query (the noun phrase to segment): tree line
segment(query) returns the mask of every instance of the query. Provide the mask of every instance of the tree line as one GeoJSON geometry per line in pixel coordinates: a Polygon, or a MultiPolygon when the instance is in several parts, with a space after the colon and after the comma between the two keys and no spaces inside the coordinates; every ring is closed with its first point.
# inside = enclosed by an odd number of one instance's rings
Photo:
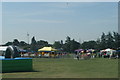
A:
{"type": "Polygon", "coordinates": [[[71,53],[75,51],[73,50],[80,49],[94,49],[98,51],[104,49],[108,48],[117,49],[120,47],[120,34],[116,32],[109,32],[106,34],[103,32],[101,36],[96,40],[85,41],[81,43],[75,40],[76,39],[71,39],[71,37],[67,36],[65,42],[62,41],[64,40],[58,41],[56,41],[52,44],[50,44],[46,41],[42,40],[36,41],[34,36],[32,37],[31,42],[30,44],[29,44],[24,41],[19,41],[18,39],[14,39],[13,42],[7,42],[5,45],[5,46],[14,45],[26,50],[34,51],[36,52],[37,50],[46,46],[49,47],[53,47],[61,51],[65,52],[69,52],[71,53]]]}

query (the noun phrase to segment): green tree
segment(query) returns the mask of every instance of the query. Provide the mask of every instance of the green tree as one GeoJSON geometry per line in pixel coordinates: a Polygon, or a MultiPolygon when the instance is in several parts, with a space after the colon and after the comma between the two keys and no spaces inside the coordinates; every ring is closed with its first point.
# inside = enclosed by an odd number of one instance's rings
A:
{"type": "Polygon", "coordinates": [[[27,50],[29,50],[30,46],[29,44],[28,44],[24,41],[20,41],[19,46],[21,48],[27,50]]]}
{"type": "Polygon", "coordinates": [[[53,45],[54,48],[58,49],[62,48],[62,45],[60,41],[55,41],[53,45]]]}
{"type": "Polygon", "coordinates": [[[36,45],[36,41],[34,35],[33,38],[31,40],[31,48],[29,48],[33,51],[37,51],[36,45]]]}
{"type": "Polygon", "coordinates": [[[61,47],[63,50],[63,44],[64,46],[63,40],[60,41],[61,47]]]}
{"type": "Polygon", "coordinates": [[[73,39],[72,41],[71,39],[70,46],[70,52],[73,52],[80,47],[80,43],[76,41],[73,39]]]}
{"type": "Polygon", "coordinates": [[[92,41],[94,40],[90,41],[86,41],[82,43],[82,48],[85,49],[96,49],[96,45],[97,45],[96,41],[92,41]]]}
{"type": "Polygon", "coordinates": [[[96,40],[96,44],[95,47],[97,51],[100,51],[101,47],[100,43],[101,45],[101,42],[99,38],[96,40]]]}
{"type": "Polygon", "coordinates": [[[68,43],[72,40],[71,39],[68,35],[66,38],[66,41],[64,42],[68,43]]]}
{"type": "Polygon", "coordinates": [[[71,38],[68,36],[67,35],[65,42],[65,44],[63,46],[63,50],[67,52],[68,52],[72,51],[70,50],[70,46],[71,38]]]}
{"type": "Polygon", "coordinates": [[[106,33],[102,33],[100,47],[101,45],[101,49],[103,49],[107,48],[107,38],[105,34],[106,33]]]}
{"type": "Polygon", "coordinates": [[[48,44],[48,42],[43,40],[39,40],[41,41],[37,41],[37,49],[43,48],[43,47],[47,46],[48,47],[53,45],[48,44]]]}
{"type": "Polygon", "coordinates": [[[28,44],[26,42],[22,41],[20,41],[19,45],[22,46],[26,46],[28,44]]]}
{"type": "Polygon", "coordinates": [[[12,45],[19,46],[19,42],[18,39],[14,39],[13,43],[14,44],[12,45]]]}
{"type": "Polygon", "coordinates": [[[114,48],[116,49],[120,47],[120,34],[116,32],[113,32],[114,44],[114,48]]]}
{"type": "Polygon", "coordinates": [[[12,42],[8,42],[4,45],[7,46],[12,45],[14,43],[12,42]]]}
{"type": "Polygon", "coordinates": [[[112,32],[108,32],[107,36],[106,34],[107,39],[105,40],[107,40],[106,43],[106,47],[109,48],[114,48],[113,43],[114,45],[113,37],[111,33],[112,32]]]}
{"type": "Polygon", "coordinates": [[[66,52],[74,52],[74,50],[79,48],[80,47],[80,43],[74,40],[75,39],[71,40],[71,39],[68,35],[66,38],[65,44],[63,46],[63,50],[66,52]]]}

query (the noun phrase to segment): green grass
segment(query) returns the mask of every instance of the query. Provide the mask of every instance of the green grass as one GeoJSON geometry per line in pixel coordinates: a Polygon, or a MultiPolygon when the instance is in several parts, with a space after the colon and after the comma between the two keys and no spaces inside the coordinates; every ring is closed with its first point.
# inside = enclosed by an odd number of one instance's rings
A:
{"type": "Polygon", "coordinates": [[[80,61],[70,58],[63,58],[59,59],[55,58],[56,59],[52,58],[50,59],[48,58],[37,58],[33,59],[33,67],[34,71],[32,72],[17,72],[7,73],[3,73],[2,76],[4,78],[117,78],[118,76],[118,59],[110,59],[98,58],[87,60],[78,60],[80,61]]]}

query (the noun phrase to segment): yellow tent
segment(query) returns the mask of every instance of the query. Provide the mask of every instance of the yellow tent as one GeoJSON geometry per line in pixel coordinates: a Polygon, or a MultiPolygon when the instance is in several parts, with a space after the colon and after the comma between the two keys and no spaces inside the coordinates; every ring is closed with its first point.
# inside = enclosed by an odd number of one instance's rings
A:
{"type": "Polygon", "coordinates": [[[44,47],[40,49],[37,50],[40,51],[56,51],[58,50],[51,47],[44,47]]]}

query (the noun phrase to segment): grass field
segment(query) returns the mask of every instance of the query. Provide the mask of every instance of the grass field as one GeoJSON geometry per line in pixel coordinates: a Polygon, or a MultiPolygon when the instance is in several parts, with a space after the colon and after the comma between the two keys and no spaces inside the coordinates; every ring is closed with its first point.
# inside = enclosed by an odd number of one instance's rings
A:
{"type": "Polygon", "coordinates": [[[118,76],[118,59],[110,59],[98,58],[86,60],[78,60],[80,61],[70,58],[34,58],[33,61],[33,67],[34,71],[30,72],[17,72],[7,73],[3,73],[2,76],[4,78],[117,78],[118,76]]]}

